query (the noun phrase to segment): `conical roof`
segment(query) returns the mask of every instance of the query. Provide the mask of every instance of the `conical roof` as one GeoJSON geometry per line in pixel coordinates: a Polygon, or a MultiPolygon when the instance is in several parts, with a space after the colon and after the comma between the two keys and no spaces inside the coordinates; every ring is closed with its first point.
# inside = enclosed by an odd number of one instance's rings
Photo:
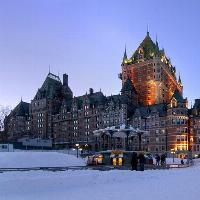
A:
{"type": "Polygon", "coordinates": [[[149,34],[149,32],[147,32],[147,34],[143,41],[142,42],[134,53],[132,57],[133,60],[134,58],[134,61],[138,59],[138,54],[140,54],[140,52],[139,52],[141,48],[143,50],[144,58],[147,58],[148,59],[159,53],[159,49],[158,42],[154,43],[149,34]]]}
{"type": "Polygon", "coordinates": [[[125,44],[125,49],[123,59],[123,64],[127,59],[127,54],[126,50],[126,46],[125,44]]]}
{"type": "Polygon", "coordinates": [[[174,98],[179,102],[184,102],[185,101],[183,97],[180,92],[176,89],[172,97],[173,98],[174,98]]]}
{"type": "Polygon", "coordinates": [[[121,92],[132,91],[135,93],[137,93],[137,92],[130,78],[129,78],[124,82],[121,92]]]}

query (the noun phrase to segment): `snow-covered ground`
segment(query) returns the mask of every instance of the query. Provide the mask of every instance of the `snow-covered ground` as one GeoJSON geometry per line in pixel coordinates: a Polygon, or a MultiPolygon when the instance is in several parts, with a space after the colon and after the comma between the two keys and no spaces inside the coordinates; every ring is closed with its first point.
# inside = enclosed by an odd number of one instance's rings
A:
{"type": "Polygon", "coordinates": [[[24,167],[47,167],[66,166],[84,166],[85,164],[84,160],[80,159],[77,159],[75,156],[62,153],[52,152],[35,152],[30,151],[26,152],[27,151],[22,151],[20,152],[0,152],[0,168],[7,168],[11,167],[15,168],[19,167],[23,168],[24,167]]]}
{"type": "MultiPolygon", "coordinates": [[[[196,159],[196,165],[192,167],[183,169],[159,170],[147,170],[143,172],[114,170],[110,171],[82,170],[77,171],[51,172],[34,171],[26,172],[14,172],[0,173],[0,199],[3,200],[77,200],[134,200],[171,200],[175,199],[188,200],[198,200],[200,196],[199,184],[200,182],[200,161],[196,159]]],[[[64,154],[65,161],[68,162],[68,157],[73,160],[78,160],[74,157],[64,154]]],[[[56,163],[56,155],[52,154],[53,158],[56,163]]],[[[51,156],[47,155],[49,163],[51,156]]],[[[31,157],[27,156],[26,159],[30,159],[31,157]]],[[[35,161],[31,161],[33,165],[35,161]]],[[[78,162],[84,162],[80,160],[78,162]]],[[[0,161],[2,158],[1,154],[0,161]]]]}

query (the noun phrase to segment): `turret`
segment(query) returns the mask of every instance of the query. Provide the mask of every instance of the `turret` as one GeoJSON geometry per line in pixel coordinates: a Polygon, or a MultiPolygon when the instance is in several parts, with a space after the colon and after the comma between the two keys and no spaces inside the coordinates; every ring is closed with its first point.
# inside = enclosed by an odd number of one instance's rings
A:
{"type": "Polygon", "coordinates": [[[68,75],[67,74],[63,74],[63,84],[64,86],[68,86],[68,75]]]}

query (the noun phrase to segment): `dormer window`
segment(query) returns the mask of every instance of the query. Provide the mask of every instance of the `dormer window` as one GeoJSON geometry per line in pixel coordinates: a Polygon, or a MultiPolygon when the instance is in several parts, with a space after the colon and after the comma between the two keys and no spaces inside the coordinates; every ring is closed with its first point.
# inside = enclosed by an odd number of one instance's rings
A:
{"type": "Polygon", "coordinates": [[[177,107],[177,100],[173,98],[171,101],[171,107],[177,107]]]}

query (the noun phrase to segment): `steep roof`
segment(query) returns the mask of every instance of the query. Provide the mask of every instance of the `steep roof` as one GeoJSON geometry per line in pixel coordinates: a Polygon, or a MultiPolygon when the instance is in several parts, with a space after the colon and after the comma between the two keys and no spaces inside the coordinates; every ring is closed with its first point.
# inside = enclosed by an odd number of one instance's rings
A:
{"type": "Polygon", "coordinates": [[[89,101],[89,104],[96,105],[104,104],[106,100],[106,98],[103,94],[102,92],[94,92],[96,93],[86,94],[81,96],[75,97],[71,100],[67,100],[67,99],[62,103],[66,105],[68,109],[71,108],[73,103],[75,102],[77,105],[79,110],[80,109],[84,106],[83,105],[84,101],[87,97],[89,101]]]}
{"type": "Polygon", "coordinates": [[[137,92],[130,78],[129,77],[123,85],[121,92],[131,91],[137,94],[137,92]]]}
{"type": "Polygon", "coordinates": [[[138,58],[139,50],[142,48],[144,52],[144,58],[148,58],[147,59],[152,57],[156,54],[158,54],[159,50],[158,43],[156,43],[158,42],[154,43],[149,34],[149,32],[147,32],[147,34],[143,41],[142,42],[134,53],[132,57],[135,60],[139,59],[138,58]]]}
{"type": "Polygon", "coordinates": [[[22,116],[27,117],[29,114],[29,103],[21,101],[20,102],[11,112],[9,116],[11,116],[11,115],[15,117],[16,116],[22,116]]]}
{"type": "Polygon", "coordinates": [[[195,102],[193,108],[197,108],[200,109],[200,99],[195,99],[195,102]]]}
{"type": "Polygon", "coordinates": [[[142,107],[138,107],[135,112],[134,115],[136,116],[138,115],[144,118],[149,116],[150,114],[154,112],[158,112],[159,114],[159,116],[165,116],[167,113],[167,104],[161,103],[163,104],[158,104],[142,107]]]}
{"type": "Polygon", "coordinates": [[[94,92],[96,93],[89,94],[88,97],[89,99],[92,104],[103,104],[105,101],[105,97],[102,92],[94,92]]]}
{"type": "Polygon", "coordinates": [[[92,105],[104,105],[104,106],[108,104],[109,102],[113,102],[115,104],[127,104],[128,102],[128,98],[127,96],[119,95],[115,95],[107,96],[107,97],[101,92],[97,92],[90,94],[86,94],[82,96],[75,97],[71,100],[67,100],[67,99],[63,101],[63,105],[64,105],[68,108],[66,109],[71,109],[73,103],[76,103],[78,107],[78,109],[81,109],[86,98],[87,98],[89,102],[88,103],[92,105]]]}
{"type": "Polygon", "coordinates": [[[147,60],[152,58],[157,55],[165,55],[164,50],[160,50],[159,47],[157,40],[156,38],[156,42],[153,41],[150,36],[149,32],[147,30],[147,33],[145,37],[131,57],[132,58],[127,58],[126,49],[124,55],[122,65],[125,64],[126,65],[132,64],[136,62],[137,62],[142,59],[147,60]]]}
{"type": "Polygon", "coordinates": [[[49,98],[51,99],[58,95],[59,92],[61,92],[60,89],[61,91],[62,84],[59,77],[51,73],[49,73],[46,78],[40,89],[38,91],[35,97],[36,98],[49,98]]]}
{"type": "Polygon", "coordinates": [[[112,96],[107,96],[107,102],[111,102],[112,100],[116,105],[116,103],[127,104],[128,102],[128,97],[127,96],[119,95],[110,95],[112,96]]]}
{"type": "Polygon", "coordinates": [[[173,93],[172,100],[174,98],[179,102],[185,102],[186,101],[183,97],[178,90],[175,90],[174,95],[173,93]]]}

